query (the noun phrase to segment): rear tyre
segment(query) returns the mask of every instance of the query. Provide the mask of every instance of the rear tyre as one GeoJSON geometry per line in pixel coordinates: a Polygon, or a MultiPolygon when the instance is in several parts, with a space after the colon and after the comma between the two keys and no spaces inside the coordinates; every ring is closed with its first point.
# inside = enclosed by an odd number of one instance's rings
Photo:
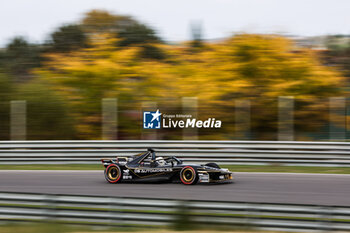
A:
{"type": "Polygon", "coordinates": [[[115,164],[109,164],[105,170],[104,175],[105,173],[105,179],[110,183],[116,183],[121,181],[122,179],[122,172],[119,166],[115,164]]]}
{"type": "Polygon", "coordinates": [[[183,184],[188,185],[193,185],[197,183],[199,178],[197,172],[197,170],[191,166],[185,166],[180,172],[180,179],[183,184]]]}
{"type": "Polygon", "coordinates": [[[220,166],[218,164],[214,163],[208,163],[204,165],[206,166],[220,169],[220,166]]]}

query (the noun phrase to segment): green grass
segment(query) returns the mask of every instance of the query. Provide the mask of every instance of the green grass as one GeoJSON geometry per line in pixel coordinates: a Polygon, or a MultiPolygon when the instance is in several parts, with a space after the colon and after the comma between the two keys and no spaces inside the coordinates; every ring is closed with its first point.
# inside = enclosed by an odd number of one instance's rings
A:
{"type": "Polygon", "coordinates": [[[84,226],[79,228],[60,224],[52,223],[19,223],[15,222],[17,223],[8,224],[0,226],[0,232],[3,233],[65,233],[77,231],[91,232],[90,228],[84,226]]]}
{"type": "MultiPolygon", "coordinates": [[[[318,167],[296,166],[267,165],[266,166],[262,165],[222,165],[223,168],[227,168],[234,172],[264,172],[299,173],[313,173],[336,174],[350,174],[350,167],[318,167]]],[[[70,165],[0,165],[0,170],[104,170],[102,164],[72,164],[70,165]]]]}
{"type": "Polygon", "coordinates": [[[114,232],[131,232],[150,231],[154,231],[158,228],[140,227],[139,226],[135,227],[132,225],[128,226],[126,225],[122,227],[118,226],[92,226],[82,225],[77,222],[73,225],[64,223],[60,223],[59,221],[47,222],[37,222],[16,222],[9,224],[0,225],[0,232],[3,233],[70,233],[77,232],[81,233],[96,232],[100,233],[105,232],[105,233],[114,232]]]}
{"type": "Polygon", "coordinates": [[[262,231],[246,228],[248,229],[239,229],[238,227],[232,228],[215,227],[217,228],[211,227],[203,229],[199,228],[194,230],[179,231],[169,228],[163,227],[151,228],[147,228],[119,227],[103,227],[84,226],[78,225],[74,226],[57,223],[11,223],[13,224],[0,225],[0,232],[3,233],[114,233],[123,232],[156,233],[175,233],[179,232],[188,233],[221,233],[225,232],[230,233],[250,233],[254,232],[261,233],[265,232],[267,233],[272,231],[262,231]]]}

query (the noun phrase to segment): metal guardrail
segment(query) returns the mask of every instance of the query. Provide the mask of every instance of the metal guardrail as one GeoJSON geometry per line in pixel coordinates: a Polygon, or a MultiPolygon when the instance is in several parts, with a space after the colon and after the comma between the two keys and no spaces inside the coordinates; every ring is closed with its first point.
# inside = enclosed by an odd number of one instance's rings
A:
{"type": "Polygon", "coordinates": [[[301,166],[335,166],[350,167],[350,143],[344,142],[307,142],[285,141],[164,141],[166,140],[139,141],[120,140],[118,141],[0,141],[0,164],[92,164],[99,163],[101,158],[132,155],[144,151],[150,147],[155,148],[161,156],[176,156],[188,162],[217,162],[223,164],[252,165],[279,164],[301,166]]]}
{"type": "Polygon", "coordinates": [[[207,225],[238,228],[242,227],[273,230],[303,231],[322,230],[334,231],[339,230],[346,231],[350,230],[350,207],[336,206],[328,206],[260,203],[238,202],[208,201],[163,199],[118,197],[63,195],[27,193],[0,192],[0,221],[6,222],[17,221],[50,221],[58,223],[72,224],[114,226],[138,226],[142,227],[165,226],[180,224],[184,226],[200,224],[202,227],[207,225]]]}

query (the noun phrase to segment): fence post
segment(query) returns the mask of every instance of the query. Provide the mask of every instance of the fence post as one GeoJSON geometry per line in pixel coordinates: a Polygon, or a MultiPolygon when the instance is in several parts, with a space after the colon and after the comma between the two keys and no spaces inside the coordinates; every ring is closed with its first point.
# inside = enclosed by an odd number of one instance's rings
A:
{"type": "Polygon", "coordinates": [[[188,230],[192,230],[193,229],[195,225],[195,221],[193,218],[192,213],[191,215],[190,201],[186,200],[179,200],[177,205],[176,207],[177,209],[174,215],[173,216],[173,228],[178,231],[188,230]]]}
{"type": "Polygon", "coordinates": [[[329,114],[330,118],[329,127],[329,135],[330,140],[339,141],[345,141],[346,137],[346,99],[343,97],[331,97],[329,100],[330,107],[329,108],[329,114]]]}
{"type": "MultiPolygon", "coordinates": [[[[182,105],[183,113],[186,114],[192,115],[192,117],[197,119],[198,115],[198,98],[196,97],[182,97],[182,105]]],[[[183,140],[197,140],[198,138],[198,132],[197,128],[183,128],[183,140]]]]}
{"type": "Polygon", "coordinates": [[[102,99],[102,139],[105,140],[117,139],[117,98],[106,98],[102,99]]]}
{"type": "Polygon", "coordinates": [[[14,101],[10,101],[10,136],[11,140],[26,140],[26,101],[24,100],[18,100],[14,101]]]}
{"type": "Polygon", "coordinates": [[[251,139],[251,107],[250,100],[236,100],[235,103],[235,126],[236,138],[239,139],[244,139],[248,140],[251,139]]]}
{"type": "Polygon", "coordinates": [[[109,218],[109,225],[112,227],[119,227],[123,226],[123,206],[122,201],[123,203],[123,198],[121,197],[110,197],[105,199],[108,200],[109,204],[108,206],[109,218]]]}
{"type": "Polygon", "coordinates": [[[57,196],[54,194],[42,194],[44,195],[42,200],[44,201],[44,216],[45,221],[51,223],[55,221],[57,212],[56,208],[57,204],[56,202],[57,200],[57,196]]]}
{"type": "Polygon", "coordinates": [[[294,97],[292,96],[282,96],[278,97],[278,140],[281,141],[290,141],[294,140],[294,97]]]}
{"type": "Polygon", "coordinates": [[[319,214],[318,216],[320,220],[318,221],[319,225],[318,227],[320,231],[327,232],[332,232],[333,230],[333,226],[332,216],[333,208],[330,206],[318,206],[319,214]]]}

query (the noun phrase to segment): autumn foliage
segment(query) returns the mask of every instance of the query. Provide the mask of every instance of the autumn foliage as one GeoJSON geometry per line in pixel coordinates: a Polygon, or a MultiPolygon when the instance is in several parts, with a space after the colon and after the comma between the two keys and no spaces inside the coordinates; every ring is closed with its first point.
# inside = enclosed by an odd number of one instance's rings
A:
{"type": "MultiPolygon", "coordinates": [[[[58,97],[60,103],[66,110],[60,110],[71,123],[71,136],[62,136],[66,138],[101,139],[101,98],[118,98],[119,118],[119,138],[139,138],[141,133],[139,112],[144,102],[155,102],[160,110],[172,112],[181,112],[181,97],[198,97],[199,103],[198,117],[204,119],[215,117],[223,121],[223,127],[219,130],[204,130],[199,132],[200,138],[221,139],[235,139],[235,100],[250,100],[252,112],[251,126],[255,139],[275,139],[277,127],[277,97],[282,96],[294,96],[296,100],[296,130],[308,132],[320,130],[328,118],[326,101],[328,97],[344,95],[344,80],[339,72],[322,64],[316,51],[296,46],[292,40],[276,35],[238,34],[224,40],[213,42],[202,41],[199,47],[192,47],[190,42],[175,44],[167,44],[156,38],[147,30],[140,32],[149,35],[149,40],[126,44],[125,40],[132,37],[125,37],[126,31],[112,23],[116,20],[119,22],[124,21],[141,30],[143,26],[127,17],[111,17],[92,12],[89,17],[97,16],[103,23],[96,25],[90,18],[85,19],[79,29],[86,32],[87,38],[82,47],[63,51],[49,50],[42,54],[43,59],[41,67],[34,67],[31,71],[36,83],[41,83],[45,85],[44,89],[58,97]]],[[[181,139],[181,133],[176,131],[159,134],[160,139],[181,139]]]]}

